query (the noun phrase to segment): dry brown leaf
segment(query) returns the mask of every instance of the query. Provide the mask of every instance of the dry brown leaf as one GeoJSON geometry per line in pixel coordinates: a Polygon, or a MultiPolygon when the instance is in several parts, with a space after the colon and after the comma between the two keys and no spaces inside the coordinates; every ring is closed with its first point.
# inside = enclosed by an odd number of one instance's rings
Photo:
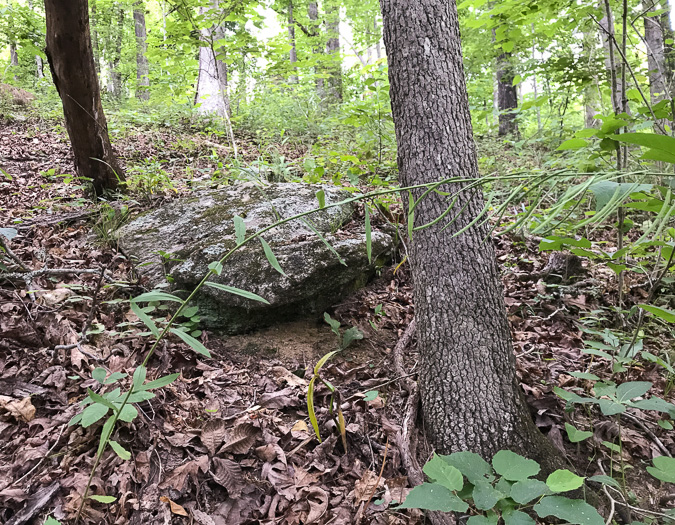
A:
{"type": "Polygon", "coordinates": [[[170,487],[182,493],[185,489],[186,482],[189,476],[190,477],[196,478],[198,472],[200,469],[204,473],[208,471],[209,461],[208,456],[205,455],[195,460],[190,461],[174,469],[159,486],[160,489],[165,489],[170,487]]]}
{"type": "Polygon", "coordinates": [[[206,422],[203,427],[201,433],[201,440],[208,450],[211,455],[215,455],[217,448],[221,446],[226,436],[226,423],[221,419],[213,419],[206,422]]]}
{"type": "Polygon", "coordinates": [[[216,482],[226,488],[230,497],[237,498],[241,495],[243,475],[240,465],[233,461],[216,457],[212,459],[213,469],[212,474],[216,482]]]}
{"type": "Polygon", "coordinates": [[[0,408],[5,410],[18,421],[29,422],[35,417],[36,410],[34,406],[32,405],[30,397],[26,397],[20,400],[5,396],[0,395],[0,408]]]}
{"type": "Polygon", "coordinates": [[[285,383],[290,387],[303,387],[307,385],[308,381],[304,379],[299,377],[291,372],[283,366],[276,366],[269,369],[269,374],[278,384],[285,383]]]}
{"type": "Polygon", "coordinates": [[[192,514],[196,522],[202,525],[217,525],[213,518],[206,513],[197,509],[193,509],[192,514]]]}
{"type": "Polygon", "coordinates": [[[383,484],[383,480],[373,471],[369,470],[366,471],[361,479],[356,481],[354,487],[356,503],[364,502],[368,500],[377,487],[383,484]]]}
{"type": "Polygon", "coordinates": [[[279,409],[287,407],[297,406],[299,403],[298,397],[293,388],[289,387],[279,391],[263,394],[260,399],[260,405],[266,408],[274,408],[279,409]]]}
{"type": "Polygon", "coordinates": [[[308,432],[309,428],[307,424],[304,420],[297,420],[291,429],[291,432],[308,432]]]}
{"type": "Polygon", "coordinates": [[[167,497],[165,496],[161,496],[160,501],[165,503],[169,503],[171,513],[178,515],[184,516],[188,516],[187,511],[180,505],[176,503],[167,497]]]}
{"type": "Polygon", "coordinates": [[[227,436],[225,445],[219,450],[219,453],[228,452],[239,454],[246,454],[254,443],[255,442],[260,431],[252,423],[241,423],[229,432],[227,436]]]}
{"type": "Polygon", "coordinates": [[[305,521],[306,524],[311,524],[316,523],[321,519],[328,509],[328,504],[329,500],[327,492],[321,488],[317,487],[314,487],[308,490],[305,497],[310,507],[310,510],[305,521]]]}

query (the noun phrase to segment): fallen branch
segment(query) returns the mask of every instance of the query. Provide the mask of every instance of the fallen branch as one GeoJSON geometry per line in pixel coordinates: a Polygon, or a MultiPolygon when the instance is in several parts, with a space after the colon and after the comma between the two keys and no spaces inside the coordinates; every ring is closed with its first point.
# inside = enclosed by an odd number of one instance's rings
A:
{"type": "MultiPolygon", "coordinates": [[[[45,267],[40,269],[27,272],[14,272],[0,273],[0,279],[5,280],[21,280],[29,283],[35,278],[46,275],[61,275],[84,274],[95,274],[97,275],[101,273],[100,269],[53,268],[45,267]]],[[[104,277],[108,282],[112,282],[112,277],[105,275],[104,277]]]]}

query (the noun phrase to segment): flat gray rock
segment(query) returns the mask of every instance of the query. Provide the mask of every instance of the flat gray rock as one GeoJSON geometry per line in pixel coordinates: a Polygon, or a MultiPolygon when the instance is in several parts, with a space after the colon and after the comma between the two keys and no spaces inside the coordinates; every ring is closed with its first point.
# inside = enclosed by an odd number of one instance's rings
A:
{"type": "MultiPolygon", "coordinates": [[[[239,333],[281,322],[319,314],[345,296],[365,285],[370,277],[391,257],[393,240],[390,234],[372,229],[372,263],[368,263],[364,224],[354,224],[344,228],[352,219],[355,209],[353,203],[319,211],[302,219],[295,219],[263,234],[286,275],[282,275],[269,264],[260,241],[256,239],[241,247],[225,262],[220,276],[213,275],[211,281],[253,292],[270,301],[268,305],[205,286],[195,301],[204,326],[224,333],[239,333]]],[[[192,291],[208,271],[208,266],[236,246],[234,220],[236,214],[244,219],[248,235],[286,218],[318,208],[317,192],[323,189],[327,205],[347,199],[351,194],[335,187],[294,183],[278,183],[262,188],[248,183],[222,189],[197,192],[188,198],[178,199],[156,210],[143,214],[119,230],[119,247],[132,260],[150,288],[166,286],[169,281],[173,290],[192,291]]]]}

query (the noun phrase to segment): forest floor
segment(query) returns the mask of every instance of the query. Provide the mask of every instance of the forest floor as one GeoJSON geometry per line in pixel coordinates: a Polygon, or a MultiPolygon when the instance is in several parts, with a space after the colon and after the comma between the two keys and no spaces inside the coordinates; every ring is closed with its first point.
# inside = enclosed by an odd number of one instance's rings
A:
{"type": "MultiPolygon", "coordinates": [[[[133,455],[127,462],[109,450],[104,456],[92,483],[93,493],[117,496],[113,505],[90,501],[85,508],[85,523],[133,524],[196,523],[203,525],[234,525],[246,523],[404,524],[425,522],[421,512],[395,510],[410,488],[396,444],[408,396],[392,364],[392,351],[414,316],[409,269],[404,265],[386,270],[366,288],[330,311],[345,326],[357,326],[366,336],[324,367],[325,377],[338,388],[347,425],[347,451],[325,407],[319,413],[324,440],[320,444],[309,425],[306,403],[309,372],[320,357],[336,347],[329,325],[312,319],[237,337],[201,336],[214,357],[201,358],[177,339],[168,339],[148,365],[150,379],[180,371],[179,379],[139,406],[141,417],[119,427],[115,439],[133,455]]],[[[105,209],[88,202],[76,182],[61,174],[74,172],[64,128],[52,122],[30,120],[0,122],[0,226],[20,231],[9,243],[12,253],[32,278],[8,278],[0,273],[0,522],[10,525],[42,524],[47,513],[68,524],[79,505],[97,449],[100,427],[67,426],[89,389],[97,383],[90,377],[94,366],[130,374],[149,347],[144,329],[125,301],[142,291],[127,260],[117,251],[110,231],[119,202],[105,209]],[[73,273],[39,273],[39,269],[69,268],[73,273]],[[92,333],[87,342],[79,341],[83,327],[92,333]],[[111,271],[112,283],[100,279],[104,269],[111,271]]],[[[613,443],[620,432],[623,441],[622,462],[637,467],[666,450],[675,455],[673,434],[658,426],[654,414],[633,410],[622,426],[592,410],[566,413],[563,401],[552,392],[556,386],[587,391],[591,383],[569,372],[590,372],[608,379],[612,363],[581,352],[588,335],[579,330],[580,319],[601,332],[617,299],[617,278],[609,268],[587,264],[576,274],[557,284],[541,278],[549,256],[538,251],[537,240],[497,237],[496,244],[517,360],[517,373],[537,425],[583,476],[610,472],[619,457],[601,443],[613,443]],[[564,428],[566,421],[594,434],[589,440],[571,445],[564,428]]],[[[127,167],[142,166],[151,177],[154,165],[174,188],[155,193],[152,186],[140,187],[135,201],[125,201],[134,211],[160,205],[164,200],[187,192],[203,174],[207,183],[213,170],[220,169],[214,158],[230,149],[226,142],[187,131],[147,130],[130,131],[116,139],[116,150],[127,167]]],[[[624,468],[637,505],[649,509],[673,507],[675,496],[639,468],[624,468]]],[[[657,366],[631,365],[622,374],[623,379],[653,381],[655,391],[666,391],[666,381],[657,366]]],[[[641,303],[648,293],[648,283],[628,281],[626,302],[641,303]]],[[[406,373],[414,376],[418,357],[413,342],[405,352],[406,373]]],[[[256,144],[241,137],[244,163],[257,159],[256,144]]],[[[654,354],[673,343],[663,332],[649,341],[654,354]]],[[[327,407],[329,391],[317,391],[316,406],[327,407]]],[[[423,441],[418,453],[423,462],[432,453],[423,441]]],[[[284,152],[291,159],[303,156],[302,148],[284,152]]]]}

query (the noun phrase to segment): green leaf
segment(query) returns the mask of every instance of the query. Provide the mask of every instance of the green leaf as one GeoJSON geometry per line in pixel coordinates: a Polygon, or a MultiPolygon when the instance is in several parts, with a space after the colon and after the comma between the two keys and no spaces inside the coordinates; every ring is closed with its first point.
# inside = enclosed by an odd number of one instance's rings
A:
{"type": "Polygon", "coordinates": [[[643,396],[652,386],[652,382],[638,381],[633,381],[620,384],[616,390],[616,395],[618,402],[625,403],[635,398],[643,396]]]}
{"type": "Polygon", "coordinates": [[[468,505],[445,487],[436,483],[423,483],[423,484],[413,488],[403,503],[398,508],[412,508],[435,511],[448,512],[466,512],[468,505]]]}
{"type": "Polygon", "coordinates": [[[308,415],[312,426],[320,444],[322,441],[319,428],[318,421],[316,416],[314,404],[314,393],[315,383],[318,376],[314,375],[310,381],[308,387],[307,398],[306,396],[307,401],[308,415]]]}
{"type": "Polygon", "coordinates": [[[467,525],[498,525],[498,516],[495,514],[488,516],[478,515],[470,516],[467,521],[467,525]]]}
{"type": "Polygon", "coordinates": [[[180,338],[194,350],[199,353],[205,356],[210,358],[211,355],[207,348],[199,341],[187,333],[182,331],[175,328],[171,328],[170,332],[176,335],[180,338]]]}
{"type": "Polygon", "coordinates": [[[666,401],[656,396],[654,396],[648,399],[644,399],[633,402],[627,403],[629,406],[645,410],[651,410],[669,414],[671,417],[675,418],[675,404],[666,401]]]}
{"type": "Polygon", "coordinates": [[[596,475],[588,478],[587,477],[587,481],[591,481],[600,483],[611,486],[615,488],[621,488],[621,485],[614,479],[606,475],[596,475]]]}
{"type": "Polygon", "coordinates": [[[520,504],[526,504],[532,501],[550,493],[548,487],[544,482],[534,479],[528,479],[521,481],[519,481],[512,486],[510,496],[513,500],[520,504]]]}
{"type": "Polygon", "coordinates": [[[503,511],[502,516],[504,521],[504,525],[536,525],[536,522],[527,514],[521,511],[508,508],[503,511]]]}
{"type": "Polygon", "coordinates": [[[664,456],[660,456],[653,459],[654,467],[648,466],[647,471],[656,478],[662,481],[670,483],[675,483],[675,458],[664,456]]]}
{"type": "Polygon", "coordinates": [[[107,375],[107,371],[104,368],[100,367],[96,367],[92,372],[92,378],[98,382],[102,384],[103,384],[107,375]]]}
{"type": "Polygon", "coordinates": [[[378,397],[379,393],[377,390],[372,390],[365,393],[364,396],[363,400],[367,402],[369,402],[373,401],[378,397]]]}
{"type": "Polygon", "coordinates": [[[147,369],[144,365],[139,365],[135,370],[132,377],[133,390],[141,390],[142,386],[145,381],[147,373],[147,369]]]}
{"type": "Polygon", "coordinates": [[[109,441],[111,447],[116,454],[122,459],[126,461],[131,458],[131,453],[124,448],[124,447],[114,440],[109,441]]]}
{"type": "Polygon", "coordinates": [[[130,404],[126,404],[121,410],[118,416],[119,420],[131,423],[138,415],[138,411],[134,406],[130,404]]]}
{"type": "Polygon", "coordinates": [[[492,461],[494,470],[508,480],[513,481],[521,481],[536,475],[540,470],[539,464],[533,460],[525,458],[509,450],[503,450],[496,453],[492,461]]]}
{"type": "Polygon", "coordinates": [[[239,215],[234,215],[235,234],[237,245],[241,245],[244,242],[246,234],[246,226],[244,220],[239,215]]]}
{"type": "Polygon", "coordinates": [[[353,341],[363,339],[363,333],[356,327],[351,327],[344,332],[342,342],[342,349],[345,349],[349,347],[353,341]]]}
{"type": "Polygon", "coordinates": [[[588,146],[588,142],[586,140],[579,138],[573,138],[565,141],[556,149],[561,150],[573,150],[582,148],[588,146]]]}
{"type": "Polygon", "coordinates": [[[670,153],[665,151],[654,149],[649,149],[640,157],[641,159],[658,161],[663,162],[671,163],[675,163],[675,154],[670,153]]]}
{"type": "Polygon", "coordinates": [[[600,379],[601,378],[596,375],[591,373],[581,372],[567,372],[570,376],[581,379],[587,380],[591,380],[595,381],[600,380],[600,379]]]}
{"type": "Polygon", "coordinates": [[[627,196],[633,193],[644,191],[650,191],[654,185],[647,184],[625,183],[620,183],[606,180],[594,183],[588,188],[595,194],[596,204],[596,211],[600,211],[611,201],[618,201],[622,202],[627,196]]]}
{"type": "Polygon", "coordinates": [[[582,486],[585,478],[581,477],[566,469],[559,469],[550,474],[546,480],[546,484],[551,491],[556,493],[574,490],[582,486]]]}
{"type": "Polygon", "coordinates": [[[617,403],[609,399],[600,399],[596,401],[600,408],[603,415],[610,416],[618,414],[625,412],[626,407],[623,404],[617,403]]]}
{"type": "Polygon", "coordinates": [[[573,443],[577,443],[585,440],[592,436],[594,432],[586,431],[581,431],[569,423],[565,423],[565,427],[569,440],[573,443]]]}
{"type": "Polygon", "coordinates": [[[179,373],[174,373],[157,379],[153,381],[147,383],[142,386],[142,390],[149,390],[166,386],[176,380],[180,375],[179,373]]]}
{"type": "Polygon", "coordinates": [[[132,303],[143,302],[164,301],[168,301],[177,302],[182,304],[183,300],[176,296],[165,292],[157,291],[153,291],[144,293],[130,300],[132,303]]]}
{"type": "Polygon", "coordinates": [[[279,264],[277,259],[268,243],[261,237],[258,237],[262,245],[267,259],[271,266],[278,272],[282,275],[286,277],[287,276],[279,264]]]}
{"type": "Polygon", "coordinates": [[[114,428],[115,418],[112,416],[107,419],[102,428],[101,433],[99,440],[99,444],[97,452],[97,457],[101,458],[100,457],[104,450],[108,442],[114,428]]]}
{"type": "Polygon", "coordinates": [[[368,260],[369,264],[372,263],[372,249],[371,228],[369,207],[367,202],[364,207],[365,215],[365,225],[366,247],[368,260]]]}
{"type": "Polygon", "coordinates": [[[198,312],[200,307],[196,306],[189,306],[191,307],[187,307],[182,310],[181,315],[186,318],[191,318],[195,316],[198,312]]]}
{"type": "MultiPolygon", "coordinates": [[[[223,269],[223,265],[218,261],[213,261],[208,265],[208,269],[213,273],[219,276],[221,275],[223,269]]],[[[184,313],[182,314],[186,317],[191,317],[191,316],[184,313]]]]}
{"type": "Polygon", "coordinates": [[[89,498],[96,501],[101,503],[108,504],[112,503],[116,501],[116,497],[103,495],[90,495],[89,498]]]}
{"type": "Polygon", "coordinates": [[[506,496],[494,488],[487,481],[480,481],[474,486],[473,493],[473,498],[475,506],[480,510],[491,510],[497,503],[506,496]]]}
{"type": "Polygon", "coordinates": [[[141,391],[134,392],[130,395],[128,399],[128,403],[138,403],[153,399],[156,395],[146,390],[139,390],[141,391]]]}
{"type": "Polygon", "coordinates": [[[101,419],[108,413],[109,407],[99,403],[93,403],[85,408],[82,413],[81,422],[82,427],[87,428],[101,419]]]}
{"type": "Polygon", "coordinates": [[[339,337],[340,333],[339,329],[341,325],[340,322],[334,319],[326,312],[324,312],[324,321],[328,324],[330,325],[332,331],[339,337]]]}
{"type": "Polygon", "coordinates": [[[110,401],[104,397],[94,392],[88,388],[87,391],[89,397],[94,403],[98,403],[107,407],[113,410],[117,407],[110,401]]]}
{"type": "Polygon", "coordinates": [[[148,327],[151,332],[155,337],[159,337],[160,332],[157,327],[153,320],[141,309],[137,303],[132,301],[131,303],[131,309],[136,316],[148,327]]]}
{"type": "Polygon", "coordinates": [[[0,236],[4,236],[7,240],[11,240],[18,235],[18,230],[17,230],[13,228],[0,228],[0,236]]]}
{"type": "Polygon", "coordinates": [[[539,503],[534,506],[534,509],[540,517],[544,518],[551,515],[566,521],[573,525],[604,525],[604,520],[597,511],[592,506],[585,502],[580,500],[575,500],[559,496],[545,496],[539,503]]]}
{"type": "Polygon", "coordinates": [[[460,491],[463,487],[463,477],[458,469],[450,465],[437,455],[435,453],[432,458],[424,465],[423,470],[426,475],[434,482],[439,484],[451,491],[460,491]]]}
{"type": "Polygon", "coordinates": [[[675,323],[675,311],[662,308],[651,305],[643,304],[639,304],[638,306],[658,317],[670,323],[675,323]]]}
{"type": "Polygon", "coordinates": [[[207,281],[205,284],[208,286],[236,295],[267,304],[271,304],[267,300],[254,293],[218,283],[207,281]]]}
{"type": "Polygon", "coordinates": [[[666,135],[649,133],[626,133],[609,137],[614,140],[655,149],[670,153],[675,152],[675,138],[666,135]]]}
{"type": "Polygon", "coordinates": [[[325,206],[325,192],[322,188],[321,190],[317,191],[315,195],[316,195],[319,205],[319,209],[323,209],[325,206]]]}
{"type": "Polygon", "coordinates": [[[480,481],[487,481],[491,482],[494,480],[493,469],[482,457],[475,453],[467,451],[463,451],[441,456],[444,461],[458,469],[467,479],[471,484],[475,484],[480,481]]]}
{"type": "Polygon", "coordinates": [[[50,517],[47,518],[43,525],[62,525],[61,522],[50,516],[50,517]]]}

